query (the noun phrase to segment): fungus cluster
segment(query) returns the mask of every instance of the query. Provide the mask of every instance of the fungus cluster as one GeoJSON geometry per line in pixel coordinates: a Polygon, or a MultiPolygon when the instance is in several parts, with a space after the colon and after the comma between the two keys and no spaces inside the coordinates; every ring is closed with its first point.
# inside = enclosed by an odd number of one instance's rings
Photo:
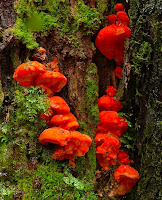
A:
{"type": "Polygon", "coordinates": [[[20,84],[18,85],[30,87],[31,86],[37,86],[41,89],[44,89],[44,92],[49,96],[53,96],[55,92],[60,92],[62,88],[66,85],[67,81],[66,77],[61,73],[60,72],[48,71],[47,71],[45,66],[37,61],[29,61],[31,62],[21,64],[15,71],[13,76],[14,80],[18,82],[20,84]]]}
{"type": "Polygon", "coordinates": [[[124,5],[120,3],[117,3],[115,7],[115,11],[118,13],[115,15],[113,14],[108,16],[108,21],[109,25],[100,30],[100,31],[97,36],[95,42],[95,44],[97,48],[105,57],[109,59],[109,60],[114,59],[116,63],[116,67],[115,72],[116,77],[120,79],[121,77],[122,70],[121,66],[124,61],[123,59],[124,55],[125,49],[124,45],[125,39],[131,37],[131,32],[128,26],[129,26],[129,18],[127,14],[124,10],[124,5]]]}
{"type": "Polygon", "coordinates": [[[56,57],[51,63],[47,63],[47,68],[43,65],[37,61],[29,61],[31,62],[21,64],[15,71],[13,76],[14,80],[18,82],[19,85],[28,87],[33,86],[37,86],[41,89],[43,89],[45,93],[49,96],[47,103],[49,103],[50,107],[47,113],[43,113],[39,116],[45,120],[49,128],[42,132],[39,138],[39,142],[44,145],[51,143],[56,144],[55,152],[52,157],[55,159],[63,160],[64,159],[69,159],[69,162],[74,169],[75,167],[75,156],[80,157],[85,155],[89,149],[92,141],[90,137],[75,130],[79,127],[76,117],[70,112],[70,108],[62,97],[58,96],[52,96],[56,93],[60,92],[62,88],[66,85],[67,81],[66,77],[60,72],[57,63],[56,57]],[[48,68],[52,68],[53,71],[47,71],[48,68]]]}
{"type": "MultiPolygon", "coordinates": [[[[139,178],[139,174],[134,168],[129,165],[133,163],[129,158],[128,153],[120,149],[121,145],[120,138],[126,131],[128,127],[127,120],[119,116],[117,112],[121,110],[122,106],[121,102],[115,100],[116,89],[111,86],[107,86],[106,95],[99,98],[98,102],[98,106],[100,114],[100,123],[97,127],[95,139],[96,149],[96,155],[99,165],[105,170],[109,170],[111,165],[115,165],[119,166],[115,171],[114,175],[114,179],[117,183],[109,196],[124,195],[131,191],[133,186],[138,182],[139,178]]],[[[97,48],[106,58],[115,60],[116,64],[115,72],[115,76],[120,79],[121,77],[122,70],[121,66],[124,61],[124,55],[125,49],[124,45],[125,39],[131,37],[131,32],[129,28],[129,18],[127,14],[124,10],[124,5],[120,3],[117,3],[114,8],[117,13],[116,15],[113,14],[108,16],[108,21],[109,25],[103,28],[98,34],[95,41],[95,44],[97,48]]]]}
{"type": "Polygon", "coordinates": [[[124,195],[131,191],[132,187],[136,184],[139,179],[139,175],[137,171],[133,168],[129,166],[133,161],[129,159],[128,153],[120,149],[121,145],[120,138],[126,131],[128,127],[127,120],[117,115],[117,113],[122,107],[121,101],[116,101],[114,97],[116,93],[116,89],[111,86],[107,86],[106,95],[99,98],[98,102],[98,106],[100,114],[100,123],[97,127],[95,139],[96,149],[96,155],[99,165],[105,170],[109,170],[111,165],[120,165],[115,171],[114,178],[118,183],[113,191],[113,195],[124,195]]]}
{"type": "Polygon", "coordinates": [[[96,147],[96,156],[100,165],[103,169],[107,170],[109,169],[111,165],[113,165],[117,164],[117,160],[122,160],[122,156],[121,153],[119,159],[117,154],[121,151],[119,149],[121,145],[121,143],[118,139],[126,132],[128,125],[125,119],[121,118],[117,113],[122,107],[122,105],[120,101],[116,101],[114,98],[116,91],[116,89],[111,86],[108,86],[106,91],[106,95],[103,95],[105,96],[99,98],[98,102],[98,106],[100,114],[100,123],[97,127],[95,139],[96,147]]]}

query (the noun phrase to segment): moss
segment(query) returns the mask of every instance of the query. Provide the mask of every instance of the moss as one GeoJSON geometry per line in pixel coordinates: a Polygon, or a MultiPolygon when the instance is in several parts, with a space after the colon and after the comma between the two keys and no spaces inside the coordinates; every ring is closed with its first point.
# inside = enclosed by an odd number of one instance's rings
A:
{"type": "Polygon", "coordinates": [[[83,0],[78,0],[77,3],[77,4],[74,11],[74,19],[76,24],[78,28],[78,30],[81,30],[85,31],[86,34],[88,34],[92,32],[92,30],[94,30],[98,27],[101,22],[99,18],[99,13],[98,13],[96,8],[91,8],[91,9],[87,6],[85,5],[83,0]]]}
{"type": "Polygon", "coordinates": [[[99,11],[101,19],[102,19],[105,12],[107,12],[108,8],[108,5],[107,0],[98,0],[97,3],[97,7],[99,11]]]}
{"type": "Polygon", "coordinates": [[[0,110],[1,112],[1,108],[4,98],[4,92],[3,94],[1,79],[0,81],[0,110]]]}
{"type": "MultiPolygon", "coordinates": [[[[86,161],[84,165],[81,166],[83,167],[82,170],[86,170],[85,169],[86,166],[87,176],[94,178],[95,174],[96,164],[96,149],[95,144],[93,140],[95,136],[95,133],[96,127],[99,121],[99,112],[97,104],[98,100],[98,84],[97,67],[92,62],[92,65],[88,68],[87,69],[85,79],[86,90],[85,91],[84,101],[82,103],[82,108],[81,113],[82,115],[86,113],[86,117],[87,116],[84,122],[79,122],[81,132],[88,135],[92,138],[92,143],[90,148],[87,154],[87,159],[84,161],[86,161]]],[[[79,169],[80,170],[81,172],[81,169],[79,169]]]]}
{"type": "Polygon", "coordinates": [[[38,142],[38,135],[47,127],[39,118],[40,114],[48,108],[46,103],[47,97],[43,92],[34,87],[26,88],[15,85],[14,90],[14,99],[12,99],[14,107],[12,106],[8,107],[9,117],[6,122],[1,122],[0,135],[0,164],[1,162],[0,170],[2,173],[7,174],[3,181],[3,188],[7,191],[1,195],[5,199],[10,199],[11,196],[15,198],[24,199],[72,199],[70,200],[77,199],[88,198],[93,200],[97,199],[95,194],[93,191],[93,184],[88,177],[76,170],[74,178],[73,173],[68,165],[67,161],[60,162],[52,159],[52,156],[54,145],[48,145],[48,147],[43,147],[38,142]],[[7,183],[12,186],[13,184],[15,189],[11,190],[12,189],[7,183]]]}
{"type": "Polygon", "coordinates": [[[63,171],[62,171],[57,162],[58,161],[54,161],[49,163],[40,164],[36,167],[38,167],[36,171],[33,171],[33,173],[26,176],[22,179],[18,181],[17,187],[19,190],[24,192],[25,199],[60,199],[60,200],[67,199],[71,200],[74,199],[78,199],[78,200],[86,197],[86,198],[94,200],[96,199],[96,195],[94,194],[92,190],[92,186],[88,183],[84,182],[84,179],[80,180],[72,175],[68,168],[65,167],[63,171]]]}
{"type": "Polygon", "coordinates": [[[22,40],[26,44],[27,48],[32,49],[36,48],[39,46],[36,40],[36,35],[45,35],[51,28],[55,30],[59,30],[60,34],[65,37],[68,36],[69,40],[73,42],[75,46],[78,39],[76,35],[78,32],[82,32],[82,35],[92,34],[90,33],[97,28],[98,28],[101,22],[97,9],[86,6],[83,0],[78,0],[73,15],[70,11],[69,1],[65,0],[60,0],[54,1],[50,0],[42,3],[42,1],[26,1],[20,0],[15,3],[15,9],[17,13],[17,18],[13,32],[17,38],[22,40]]]}
{"type": "MultiPolygon", "coordinates": [[[[44,121],[40,122],[39,116],[42,112],[47,110],[48,107],[45,101],[47,100],[47,96],[41,91],[36,87],[26,88],[18,86],[14,86],[14,97],[12,100],[12,105],[8,106],[7,111],[7,118],[1,123],[0,128],[0,149],[1,147],[0,160],[2,165],[0,167],[1,170],[5,170],[8,174],[8,175],[12,180],[19,177],[20,179],[22,173],[28,169],[25,167],[32,157],[36,157],[38,152],[42,150],[39,148],[37,143],[38,133],[42,132],[43,128],[47,127],[46,126],[44,121]],[[9,176],[12,175],[12,177],[9,176]]],[[[1,120],[4,116],[2,114],[4,111],[1,114],[1,120]]],[[[13,95],[12,89],[11,92],[13,95]]]]}
{"type": "Polygon", "coordinates": [[[86,90],[86,94],[85,99],[87,111],[88,111],[88,115],[93,124],[98,124],[99,120],[99,112],[97,104],[98,100],[98,81],[97,72],[97,68],[95,64],[92,64],[87,70],[87,74],[85,78],[86,90]]]}

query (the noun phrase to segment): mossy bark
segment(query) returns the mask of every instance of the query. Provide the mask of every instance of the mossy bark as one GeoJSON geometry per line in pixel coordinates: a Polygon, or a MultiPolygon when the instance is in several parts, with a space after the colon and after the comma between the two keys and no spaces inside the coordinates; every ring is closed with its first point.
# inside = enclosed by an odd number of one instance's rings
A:
{"type": "Polygon", "coordinates": [[[160,69],[161,65],[161,56],[160,49],[161,45],[160,32],[160,1],[131,0],[129,13],[131,18],[131,28],[133,35],[131,41],[131,48],[130,46],[131,57],[132,71],[129,86],[131,97],[131,103],[133,107],[137,133],[137,144],[136,165],[140,175],[140,180],[137,186],[137,191],[135,191],[130,195],[128,195],[128,199],[138,199],[142,200],[149,199],[147,200],[161,199],[162,197],[161,191],[162,183],[160,174],[161,172],[161,166],[160,162],[161,158],[161,152],[160,141],[161,124],[160,120],[161,116],[160,112],[161,91],[161,73],[160,69]]]}

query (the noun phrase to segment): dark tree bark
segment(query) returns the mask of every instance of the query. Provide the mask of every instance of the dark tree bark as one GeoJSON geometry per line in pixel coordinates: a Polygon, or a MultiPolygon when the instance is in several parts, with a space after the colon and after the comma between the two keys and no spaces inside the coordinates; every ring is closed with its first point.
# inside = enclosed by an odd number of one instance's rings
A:
{"type": "Polygon", "coordinates": [[[161,155],[161,147],[160,143],[161,137],[161,127],[160,123],[161,117],[161,110],[160,106],[161,98],[161,73],[160,68],[162,63],[161,60],[160,45],[161,47],[160,31],[161,27],[160,26],[161,15],[160,6],[160,1],[147,1],[143,0],[137,1],[132,0],[130,3],[130,14],[132,22],[131,27],[133,35],[132,39],[131,52],[131,63],[133,67],[132,70],[133,71],[130,83],[130,91],[133,87],[136,94],[134,100],[130,103],[134,104],[134,116],[136,116],[137,130],[137,145],[138,153],[136,157],[138,161],[137,164],[140,176],[141,177],[137,187],[137,192],[134,199],[138,199],[142,200],[146,199],[150,200],[157,199],[161,199],[161,189],[162,185],[161,178],[161,165],[160,161],[161,155]],[[137,95],[137,89],[139,93],[137,95]]]}

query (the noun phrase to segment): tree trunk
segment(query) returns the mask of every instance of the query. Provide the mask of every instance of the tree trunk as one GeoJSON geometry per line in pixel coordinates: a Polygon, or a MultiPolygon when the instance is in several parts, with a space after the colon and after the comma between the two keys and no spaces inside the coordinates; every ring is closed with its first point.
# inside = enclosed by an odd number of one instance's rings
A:
{"type": "MultiPolygon", "coordinates": [[[[107,25],[107,15],[112,13],[113,7],[118,1],[103,0],[99,1],[80,0],[81,4],[87,7],[83,8],[96,8],[99,16],[100,23],[96,21],[96,27],[87,29],[88,22],[80,21],[79,30],[75,33],[77,40],[73,38],[74,35],[63,32],[59,29],[60,25],[47,31],[45,35],[38,32],[33,34],[38,45],[46,49],[47,55],[46,61],[42,61],[44,64],[52,61],[54,57],[57,57],[60,70],[67,78],[68,82],[67,84],[58,95],[63,97],[70,107],[71,111],[80,122],[80,131],[91,136],[94,139],[99,116],[97,108],[98,98],[104,94],[106,89],[107,85],[112,85],[118,89],[118,99],[121,99],[127,103],[124,108],[128,113],[132,113],[131,121],[136,129],[136,133],[137,141],[133,144],[134,150],[133,155],[136,169],[140,172],[140,180],[138,184],[131,193],[127,195],[127,199],[132,200],[138,199],[142,200],[151,199],[160,199],[161,178],[160,177],[160,157],[161,153],[160,148],[160,86],[160,66],[161,62],[160,53],[160,0],[149,1],[139,0],[121,1],[125,6],[131,20],[130,25],[132,36],[128,44],[128,49],[125,61],[125,65],[129,72],[120,83],[114,76],[115,61],[106,59],[94,46],[95,38],[100,29],[107,25]]],[[[2,87],[0,82],[0,105],[3,105],[3,114],[8,113],[5,109],[12,101],[12,95],[11,88],[13,87],[12,76],[14,69],[20,64],[27,61],[28,59],[32,60],[37,52],[37,49],[29,49],[23,44],[24,38],[21,40],[16,36],[12,34],[9,28],[13,28],[16,18],[16,13],[14,9],[14,0],[1,2],[1,33],[0,38],[1,40],[0,53],[1,64],[0,69],[0,78],[2,87]]],[[[92,181],[95,186],[97,195],[99,193],[98,199],[108,199],[107,194],[109,190],[105,188],[109,186],[110,173],[101,172],[96,160],[95,153],[95,145],[94,141],[85,160],[78,159],[76,165],[82,163],[84,167],[77,170],[84,170],[83,175],[91,174],[88,181],[92,181]],[[98,179],[96,171],[100,173],[98,179]]],[[[69,6],[70,13],[66,19],[72,24],[78,14],[75,8],[77,4],[76,0],[66,1],[59,1],[61,6],[69,6]]],[[[49,1],[33,1],[38,8],[45,5],[49,1]]],[[[46,8],[45,12],[50,11],[46,8]]],[[[89,15],[91,14],[89,9],[89,15]]]]}
{"type": "MultiPolygon", "coordinates": [[[[160,35],[160,17],[161,13],[160,8],[160,1],[137,1],[131,0],[130,4],[131,28],[133,35],[131,42],[130,50],[131,54],[132,74],[129,85],[131,91],[133,87],[134,88],[131,92],[132,97],[131,104],[135,106],[133,106],[134,114],[137,130],[137,148],[138,152],[136,155],[137,164],[136,165],[139,171],[140,176],[140,180],[137,187],[137,193],[134,194],[135,197],[132,199],[138,199],[142,200],[146,199],[150,200],[155,199],[160,199],[161,195],[160,191],[162,186],[161,183],[161,177],[160,175],[161,171],[160,156],[161,158],[160,140],[161,136],[160,135],[161,130],[160,121],[161,116],[160,112],[161,90],[161,75],[160,68],[162,63],[161,62],[160,48],[161,44],[160,35]]],[[[130,196],[127,198],[130,199],[130,196]]]]}

